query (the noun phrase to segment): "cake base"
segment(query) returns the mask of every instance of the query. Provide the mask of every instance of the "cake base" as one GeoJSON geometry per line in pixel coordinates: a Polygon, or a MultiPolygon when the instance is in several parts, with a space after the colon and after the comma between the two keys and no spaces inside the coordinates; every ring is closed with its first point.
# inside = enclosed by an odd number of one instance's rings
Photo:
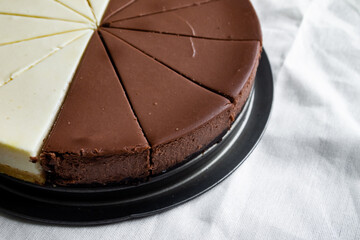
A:
{"type": "Polygon", "coordinates": [[[1,164],[0,165],[0,173],[2,174],[6,174],[10,176],[15,178],[22,179],[25,181],[26,181],[37,184],[44,184],[45,182],[45,174],[42,176],[37,175],[26,171],[22,171],[18,169],[13,168],[7,165],[1,164]]]}

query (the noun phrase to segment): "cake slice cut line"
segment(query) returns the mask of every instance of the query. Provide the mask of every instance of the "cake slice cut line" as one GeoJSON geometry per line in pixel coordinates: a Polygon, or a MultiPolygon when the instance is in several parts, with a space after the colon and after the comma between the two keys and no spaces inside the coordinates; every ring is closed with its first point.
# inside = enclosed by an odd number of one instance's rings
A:
{"type": "Polygon", "coordinates": [[[96,24],[96,23],[95,19],[93,19],[88,16],[86,16],[86,15],[71,7],[65,3],[60,0],[52,0],[63,6],[69,9],[75,13],[83,17],[84,18],[85,18],[89,21],[95,24],[96,24]]]}
{"type": "Polygon", "coordinates": [[[59,32],[46,35],[42,35],[31,38],[24,39],[16,41],[8,42],[4,43],[0,43],[0,47],[2,46],[14,44],[32,40],[37,39],[49,37],[61,34],[64,34],[74,32],[80,31],[91,30],[91,28],[82,28],[78,29],[72,30],[67,31],[59,32]]]}
{"type": "MultiPolygon", "coordinates": [[[[177,70],[161,61],[150,54],[139,48],[130,42],[118,36],[107,30],[107,28],[102,28],[102,29],[116,37],[124,41],[128,44],[135,48],[141,52],[149,57],[150,57],[158,62],[168,68],[187,79],[188,80],[205,89],[223,97],[227,98],[230,102],[234,103],[235,99],[234,97],[218,91],[214,89],[204,85],[190,78],[186,75],[177,70]]],[[[249,42],[245,40],[238,41],[234,40],[231,41],[240,42],[249,42]]],[[[193,49],[194,47],[193,42],[190,42],[190,43],[193,49]]],[[[260,41],[254,40],[250,41],[250,42],[253,42],[258,42],[260,41]]],[[[208,40],[219,40],[217,39],[205,39],[208,40]]],[[[193,53],[193,58],[195,53],[196,56],[196,52],[194,52],[193,53]]],[[[190,38],[192,36],[185,36],[190,38]]]]}
{"type": "Polygon", "coordinates": [[[103,22],[106,24],[112,23],[119,22],[132,19],[140,18],[158,14],[161,13],[171,12],[174,11],[182,9],[190,8],[194,7],[198,7],[198,6],[207,4],[213,2],[218,1],[222,1],[220,0],[209,0],[199,3],[195,3],[192,5],[183,6],[165,10],[154,12],[136,16],[131,17],[127,17],[119,20],[107,22],[107,20],[108,20],[115,15],[125,9],[137,1],[135,0],[134,1],[134,2],[126,7],[126,8],[123,8],[119,11],[110,15],[109,17],[105,18],[103,22]]]}
{"type": "MultiPolygon", "coordinates": [[[[42,62],[51,56],[65,47],[69,44],[84,36],[87,33],[84,33],[80,35],[55,47],[55,48],[45,55],[35,61],[24,67],[10,74],[10,78],[9,79],[2,82],[0,78],[0,87],[1,87],[16,79],[18,77],[23,73],[24,73],[34,67],[38,64],[42,62]]],[[[56,35],[51,35],[53,36],[57,36],[62,34],[54,34],[56,35]]],[[[0,47],[1,49],[1,45],[0,47]]]]}
{"type": "Polygon", "coordinates": [[[50,20],[64,21],[67,22],[82,23],[86,24],[90,22],[85,21],[81,21],[71,20],[63,18],[58,18],[48,17],[36,15],[32,15],[22,14],[13,13],[1,12],[0,10],[0,15],[5,15],[16,16],[32,18],[36,18],[50,20]]]}
{"type": "MultiPolygon", "coordinates": [[[[127,99],[133,113],[135,116],[137,120],[138,118],[138,117],[131,102],[125,87],[121,79],[120,75],[113,58],[111,55],[107,45],[101,33],[101,31],[98,31],[100,38],[105,49],[113,67],[115,71],[121,85],[124,90],[125,95],[127,99]]],[[[141,124],[138,120],[138,123],[141,129],[143,134],[149,143],[148,138],[146,135],[146,134],[143,129],[144,129],[141,125],[141,124]]],[[[150,150],[151,152],[151,147],[150,150]]]]}
{"type": "MultiPolygon", "coordinates": [[[[120,75],[113,58],[112,57],[109,50],[107,45],[106,45],[105,41],[102,36],[101,31],[98,31],[99,33],[100,38],[105,49],[113,67],[115,71],[121,85],[124,90],[125,95],[127,99],[131,109],[136,119],[139,119],[130,100],[129,96],[122,81],[120,75]]],[[[147,137],[143,127],[141,126],[141,122],[138,120],[137,120],[143,135],[149,144],[149,142],[148,137],[147,137]]],[[[152,152],[152,148],[150,146],[149,151],[149,155],[151,156],[152,152]]],[[[151,166],[153,165],[152,158],[150,157],[149,160],[151,166]]],[[[151,170],[149,170],[149,175],[151,175],[151,170]]]]}
{"type": "Polygon", "coordinates": [[[20,42],[24,40],[34,39],[40,37],[46,36],[50,36],[54,34],[62,32],[66,32],[76,30],[93,29],[89,24],[70,22],[54,20],[43,19],[37,18],[29,18],[25,17],[4,15],[0,15],[0,31],[2,36],[0,40],[0,46],[3,45],[13,43],[20,42]]]}
{"type": "Polygon", "coordinates": [[[130,6],[138,0],[128,0],[128,2],[121,7],[110,14],[103,19],[103,22],[107,22],[105,21],[110,18],[114,15],[130,6]]]}
{"type": "Polygon", "coordinates": [[[98,27],[99,23],[99,22],[95,14],[94,9],[92,6],[91,2],[88,0],[86,0],[87,3],[92,13],[93,17],[95,21],[95,23],[98,27]]]}
{"type": "MultiPolygon", "coordinates": [[[[196,36],[188,34],[180,34],[168,32],[163,32],[151,30],[141,29],[130,28],[124,27],[105,26],[104,27],[103,25],[104,30],[106,28],[120,29],[124,30],[128,30],[142,32],[146,32],[160,34],[177,36],[186,37],[190,37],[196,39],[214,40],[225,41],[229,41],[229,42],[233,41],[237,42],[246,41],[244,42],[251,41],[256,41],[260,42],[261,45],[263,43],[257,39],[249,38],[250,39],[245,38],[239,39],[218,38],[212,37],[196,36]]],[[[195,29],[194,31],[191,32],[195,32],[195,29]]]]}
{"type": "Polygon", "coordinates": [[[87,0],[88,4],[89,5],[91,9],[93,14],[96,21],[97,26],[99,26],[101,22],[103,15],[105,12],[109,3],[112,0],[87,0]]]}

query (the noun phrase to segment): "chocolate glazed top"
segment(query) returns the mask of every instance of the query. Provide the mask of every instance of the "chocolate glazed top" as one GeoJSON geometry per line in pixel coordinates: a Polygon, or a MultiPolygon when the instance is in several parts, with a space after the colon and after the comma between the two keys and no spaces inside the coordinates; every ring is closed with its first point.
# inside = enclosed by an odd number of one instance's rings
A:
{"type": "Polygon", "coordinates": [[[124,19],[137,17],[150,14],[158,13],[171,10],[192,6],[204,3],[211,1],[212,0],[115,0],[110,1],[109,5],[104,15],[103,23],[108,23],[124,19]]]}
{"type": "Polygon", "coordinates": [[[196,82],[231,98],[234,99],[239,95],[244,85],[248,80],[257,62],[257,57],[261,49],[259,41],[234,41],[218,40],[200,39],[196,38],[146,32],[107,28],[106,30],[119,37],[145,52],[166,65],[179,72],[196,82]]]}
{"type": "Polygon", "coordinates": [[[96,31],[89,43],[89,44],[77,71],[57,120],[50,134],[43,147],[43,151],[47,152],[68,153],[80,154],[85,156],[100,155],[108,155],[139,152],[149,148],[148,144],[133,113],[114,69],[109,59],[105,49],[97,32],[96,31]]]}
{"type": "Polygon", "coordinates": [[[169,142],[187,134],[206,123],[213,118],[224,111],[230,110],[233,105],[225,98],[217,94],[211,92],[193,83],[150,57],[149,57],[115,36],[103,30],[100,30],[102,36],[110,53],[134,110],[138,118],[147,138],[153,147],[169,142]]]}
{"type": "Polygon", "coordinates": [[[110,23],[110,27],[118,28],[133,29],[165,33],[170,33],[180,35],[193,36],[205,38],[220,39],[245,40],[255,40],[262,41],[262,37],[260,24],[255,11],[249,0],[217,0],[197,6],[180,9],[131,19],[118,21],[110,23]]]}

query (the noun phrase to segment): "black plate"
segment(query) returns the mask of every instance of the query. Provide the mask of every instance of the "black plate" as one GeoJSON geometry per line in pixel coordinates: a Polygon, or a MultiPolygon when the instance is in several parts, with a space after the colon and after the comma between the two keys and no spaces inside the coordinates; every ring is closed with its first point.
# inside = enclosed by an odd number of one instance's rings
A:
{"type": "Polygon", "coordinates": [[[223,140],[201,155],[177,168],[136,186],[120,186],[85,188],[71,188],[40,186],[22,181],[0,174],[0,210],[5,213],[26,219],[46,223],[68,225],[94,225],[118,222],[129,219],[148,216],[169,209],[194,198],[210,189],[219,183],[232,173],[250,154],[262,136],[269,117],[273,98],[273,82],[270,64],[265,52],[263,52],[257,74],[254,88],[252,94],[247,103],[246,107],[233,126],[230,132],[224,136],[223,140]]]}

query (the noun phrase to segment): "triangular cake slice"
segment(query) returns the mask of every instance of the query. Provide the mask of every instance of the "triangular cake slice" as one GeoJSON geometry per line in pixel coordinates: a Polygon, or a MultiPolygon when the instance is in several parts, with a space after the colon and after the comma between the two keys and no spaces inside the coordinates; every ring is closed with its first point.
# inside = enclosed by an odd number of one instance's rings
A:
{"type": "MultiPolygon", "coordinates": [[[[89,4],[92,9],[94,15],[98,24],[100,24],[102,18],[104,13],[105,12],[110,0],[87,0],[89,4]]],[[[115,1],[120,1],[118,0],[112,0],[115,1]]]]}
{"type": "Polygon", "coordinates": [[[72,80],[78,65],[90,38],[93,32],[92,30],[86,30],[84,35],[70,43],[32,68],[18,76],[10,82],[0,87],[0,152],[0,172],[29,181],[41,183],[45,181],[42,170],[39,165],[30,162],[30,158],[35,159],[38,155],[43,142],[52,126],[67,91],[69,84],[72,80]]]}
{"type": "Polygon", "coordinates": [[[94,23],[96,23],[96,20],[91,9],[87,0],[54,0],[56,1],[68,8],[72,10],[75,14],[78,14],[84,17],[90,21],[94,23]]]}
{"type": "Polygon", "coordinates": [[[195,84],[158,62],[144,54],[117,37],[105,31],[100,31],[103,37],[110,54],[113,60],[133,108],[137,116],[146,136],[152,147],[152,165],[154,173],[159,173],[182,161],[191,155],[198,153],[223,133],[229,129],[231,121],[231,109],[233,106],[227,99],[195,84]]]}
{"type": "MultiPolygon", "coordinates": [[[[55,19],[63,20],[67,21],[84,22],[88,22],[88,20],[82,16],[53,0],[30,0],[32,1],[26,0],[0,0],[0,14],[7,14],[22,15],[31,17],[35,17],[55,19]]],[[[80,0],[71,0],[75,2],[80,0]]]]}
{"type": "Polygon", "coordinates": [[[103,23],[108,23],[118,21],[124,19],[133,18],[151,14],[164,12],[168,11],[197,5],[211,1],[212,0],[150,0],[140,0],[136,1],[132,0],[120,0],[116,1],[111,1],[105,13],[103,23]]]}
{"type": "Polygon", "coordinates": [[[237,41],[215,40],[203,39],[145,32],[107,28],[106,30],[117,36],[178,72],[186,76],[195,82],[230,98],[236,105],[239,111],[244,103],[243,98],[246,94],[245,101],[249,93],[245,87],[245,92],[242,92],[247,83],[252,84],[261,52],[260,41],[237,41]]]}
{"type": "Polygon", "coordinates": [[[262,40],[260,25],[254,9],[249,0],[220,0],[197,6],[161,13],[155,14],[133,19],[123,20],[116,22],[112,22],[109,26],[117,28],[134,29],[180,35],[193,36],[205,38],[220,39],[245,40],[262,40]]]}
{"type": "Polygon", "coordinates": [[[70,88],[57,120],[43,148],[41,156],[42,165],[53,177],[52,181],[58,184],[84,184],[118,182],[127,178],[144,178],[149,173],[149,147],[140,127],[132,111],[122,87],[99,36],[97,31],[90,41],[70,88]]]}
{"type": "Polygon", "coordinates": [[[0,87],[5,84],[9,82],[17,76],[23,72],[33,67],[37,64],[43,61],[57,51],[75,39],[79,37],[84,34],[84,31],[73,31],[75,32],[64,33],[42,38],[38,38],[26,41],[0,46],[0,56],[7,56],[0,58],[1,71],[0,72],[0,87]]]}
{"type": "Polygon", "coordinates": [[[55,34],[64,33],[72,31],[88,29],[91,28],[90,25],[86,24],[45,19],[37,18],[15,16],[5,15],[0,15],[0,31],[1,33],[0,46],[2,45],[14,43],[33,39],[41,37],[50,36],[55,34]]]}

